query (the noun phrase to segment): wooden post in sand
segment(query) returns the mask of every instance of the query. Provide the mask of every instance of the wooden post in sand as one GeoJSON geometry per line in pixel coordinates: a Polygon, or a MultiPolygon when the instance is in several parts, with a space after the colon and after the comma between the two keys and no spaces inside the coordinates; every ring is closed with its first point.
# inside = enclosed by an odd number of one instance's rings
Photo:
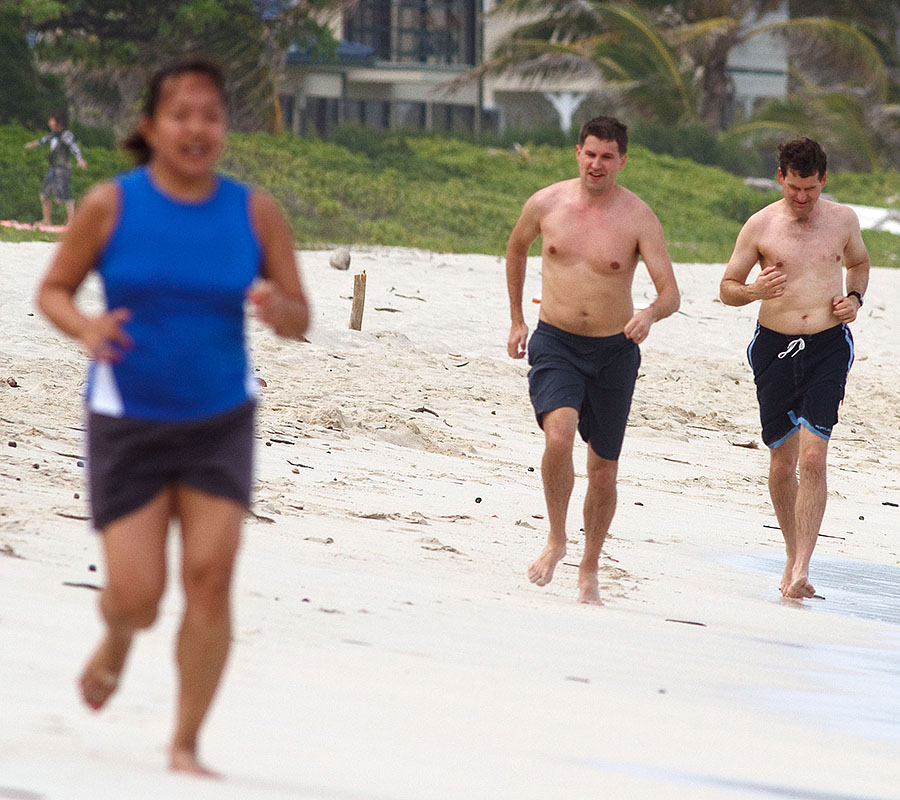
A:
{"type": "Polygon", "coordinates": [[[349,328],[353,330],[361,330],[364,307],[366,288],[366,272],[362,271],[354,276],[354,285],[352,306],[349,325],[349,328]]]}

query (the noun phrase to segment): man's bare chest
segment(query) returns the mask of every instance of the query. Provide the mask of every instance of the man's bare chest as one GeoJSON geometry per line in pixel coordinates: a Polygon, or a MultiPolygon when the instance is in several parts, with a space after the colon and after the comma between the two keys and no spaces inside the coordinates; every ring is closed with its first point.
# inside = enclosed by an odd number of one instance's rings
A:
{"type": "Polygon", "coordinates": [[[616,221],[583,219],[571,219],[551,219],[542,226],[543,252],[544,258],[550,260],[559,268],[589,268],[593,271],[619,273],[634,270],[638,256],[638,243],[634,231],[616,221]]]}
{"type": "Polygon", "coordinates": [[[810,269],[830,271],[841,266],[843,255],[844,243],[840,238],[821,226],[807,230],[780,226],[768,232],[760,241],[759,248],[761,265],[804,270],[810,269]]]}

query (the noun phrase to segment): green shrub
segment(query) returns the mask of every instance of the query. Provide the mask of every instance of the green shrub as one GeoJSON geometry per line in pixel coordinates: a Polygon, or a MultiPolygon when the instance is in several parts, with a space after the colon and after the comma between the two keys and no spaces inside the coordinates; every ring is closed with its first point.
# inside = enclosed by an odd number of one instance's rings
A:
{"type": "MultiPolygon", "coordinates": [[[[46,146],[25,150],[24,144],[41,136],[43,132],[29,131],[18,125],[0,126],[0,186],[4,187],[0,195],[0,219],[13,219],[23,221],[33,221],[41,218],[40,191],[42,182],[47,169],[48,153],[46,146]]],[[[89,168],[85,171],[73,165],[71,184],[72,195],[76,199],[82,196],[93,183],[113,175],[128,165],[122,153],[100,147],[82,147],[89,168]]],[[[65,209],[54,203],[53,221],[61,224],[65,219],[65,209]]]]}
{"type": "MultiPolygon", "coordinates": [[[[477,145],[445,136],[403,132],[376,132],[348,129],[341,133],[343,144],[289,135],[231,134],[220,168],[229,175],[272,192],[284,208],[297,241],[308,247],[332,243],[397,245],[441,251],[501,254],[526,199],[543,186],[578,175],[573,146],[528,145],[516,149],[477,145]]],[[[777,192],[760,192],[746,186],[741,178],[715,167],[700,165],[686,158],[656,154],[635,142],[619,181],[647,202],[661,220],[673,261],[722,262],[728,259],[741,226],[752,213],[781,195],[777,192]]],[[[39,190],[46,167],[46,150],[23,151],[22,147],[34,134],[17,125],[0,126],[0,217],[32,220],[40,217],[39,190]]],[[[828,188],[842,201],[887,206],[887,197],[900,197],[900,174],[888,171],[867,175],[829,174],[828,188]]],[[[129,166],[121,152],[101,147],[85,147],[89,170],[72,169],[72,189],[76,200],[96,181],[110,177],[129,166]]],[[[883,232],[864,233],[875,264],[896,264],[899,238],[883,232]]],[[[63,209],[55,207],[56,219],[62,220],[63,209]]]]}
{"type": "Polygon", "coordinates": [[[714,134],[705,126],[698,124],[677,127],[649,120],[638,120],[629,127],[629,140],[643,146],[656,153],[688,158],[698,163],[710,165],[718,164],[718,142],[714,134]]]}
{"type": "Polygon", "coordinates": [[[862,232],[872,266],[900,267],[900,236],[883,231],[867,230],[862,232]]]}
{"type": "Polygon", "coordinates": [[[106,127],[89,126],[76,121],[70,124],[69,127],[75,136],[79,146],[83,149],[87,147],[98,147],[110,150],[114,149],[117,145],[117,141],[114,129],[106,127]]]}
{"type": "Polygon", "coordinates": [[[64,107],[67,103],[62,79],[56,75],[40,73],[37,69],[32,51],[23,32],[21,12],[9,3],[0,5],[0,73],[3,77],[0,93],[0,123],[15,122],[27,125],[44,125],[52,108],[64,107]]]}
{"type": "Polygon", "coordinates": [[[879,207],[900,208],[900,171],[879,169],[868,173],[828,172],[826,190],[843,202],[850,202],[863,205],[870,205],[879,207]]]}

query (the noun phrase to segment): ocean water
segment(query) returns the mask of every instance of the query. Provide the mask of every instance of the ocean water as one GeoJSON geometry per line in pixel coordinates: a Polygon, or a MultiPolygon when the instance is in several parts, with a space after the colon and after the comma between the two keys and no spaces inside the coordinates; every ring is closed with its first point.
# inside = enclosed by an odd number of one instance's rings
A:
{"type": "Polygon", "coordinates": [[[757,700],[773,707],[788,702],[795,713],[810,717],[810,721],[834,730],[865,737],[900,742],[900,567],[829,556],[813,556],[810,577],[821,599],[783,600],[776,593],[783,566],[782,554],[735,554],[725,561],[728,566],[763,572],[772,576],[774,602],[789,603],[800,612],[853,617],[878,622],[870,645],[813,644],[782,641],[773,636],[771,644],[781,648],[780,657],[789,661],[791,648],[800,649],[796,656],[814,680],[812,688],[806,692],[761,691],[753,690],[757,700]]]}
{"type": "MultiPolygon", "coordinates": [[[[896,800],[885,796],[877,796],[858,794],[851,794],[783,785],[762,780],[743,780],[713,775],[638,764],[626,764],[597,759],[580,763],[601,772],[630,775],[677,785],[692,786],[700,786],[710,789],[719,789],[724,792],[723,796],[737,800],[742,797],[758,799],[768,798],[772,800],[896,800]]],[[[658,797],[665,797],[665,793],[661,792],[658,797]]]]}
{"type": "MultiPolygon", "coordinates": [[[[798,673],[809,688],[760,687],[732,688],[736,711],[742,706],[762,708],[808,722],[810,729],[848,735],[848,758],[861,739],[900,744],[900,567],[825,556],[813,556],[811,579],[822,599],[788,601],[778,597],[777,588],[784,564],[781,553],[734,554],[724,559],[725,566],[771,575],[772,602],[788,603],[799,613],[840,615],[876,621],[870,646],[799,642],[783,638],[777,630],[764,639],[757,639],[787,674],[798,673]]],[[[650,763],[620,763],[598,758],[580,762],[599,772],[625,774],[680,786],[693,786],[722,791],[722,797],[770,798],[774,800],[897,800],[900,792],[875,796],[797,785],[785,785],[765,779],[765,770],[749,779],[745,776],[692,772],[650,763]]]]}
{"type": "MultiPolygon", "coordinates": [[[[814,554],[809,577],[823,601],[817,598],[801,601],[812,612],[852,616],[886,623],[900,627],[900,565],[887,565],[831,556],[814,554]]],[[[771,574],[775,587],[780,580],[785,560],[781,553],[753,553],[749,554],[736,554],[726,559],[726,565],[771,574]]]]}

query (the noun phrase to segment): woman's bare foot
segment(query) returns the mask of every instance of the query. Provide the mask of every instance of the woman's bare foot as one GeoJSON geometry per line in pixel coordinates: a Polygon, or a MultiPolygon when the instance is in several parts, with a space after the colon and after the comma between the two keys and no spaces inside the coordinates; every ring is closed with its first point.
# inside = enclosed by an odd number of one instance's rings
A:
{"type": "Polygon", "coordinates": [[[109,698],[117,690],[119,677],[131,645],[131,636],[118,636],[109,631],[86,665],[79,680],[80,691],[85,702],[91,709],[98,710],[103,707],[109,698]]]}
{"type": "Polygon", "coordinates": [[[596,570],[592,572],[588,571],[580,570],[578,581],[578,596],[577,601],[582,604],[603,605],[599,595],[599,584],[596,570]]]}
{"type": "Polygon", "coordinates": [[[173,747],[170,754],[170,769],[175,772],[179,772],[207,778],[220,779],[221,775],[207,768],[200,763],[192,750],[173,747]]]}
{"type": "Polygon", "coordinates": [[[528,568],[527,572],[529,580],[533,583],[539,586],[544,586],[550,583],[552,579],[556,565],[566,555],[566,548],[565,543],[557,544],[552,544],[548,542],[541,554],[528,568]]]}

